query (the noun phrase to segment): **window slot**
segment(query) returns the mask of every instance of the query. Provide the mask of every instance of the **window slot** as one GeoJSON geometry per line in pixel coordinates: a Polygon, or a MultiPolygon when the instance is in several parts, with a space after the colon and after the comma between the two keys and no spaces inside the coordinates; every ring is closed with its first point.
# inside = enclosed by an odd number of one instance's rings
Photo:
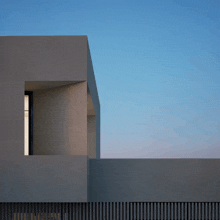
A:
{"type": "Polygon", "coordinates": [[[24,100],[24,155],[33,155],[33,92],[29,91],[25,91],[24,100]]]}

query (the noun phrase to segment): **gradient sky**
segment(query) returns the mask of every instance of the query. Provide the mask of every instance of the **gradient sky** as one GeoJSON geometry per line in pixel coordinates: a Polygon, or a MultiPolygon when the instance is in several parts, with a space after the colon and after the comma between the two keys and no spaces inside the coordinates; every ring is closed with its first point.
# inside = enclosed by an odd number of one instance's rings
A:
{"type": "Polygon", "coordinates": [[[110,1],[96,0],[91,1],[59,0],[38,0],[34,1],[26,0],[2,0],[0,7],[0,36],[23,35],[87,35],[89,43],[101,107],[101,158],[220,158],[220,6],[220,0],[136,0],[114,0],[110,1]]]}

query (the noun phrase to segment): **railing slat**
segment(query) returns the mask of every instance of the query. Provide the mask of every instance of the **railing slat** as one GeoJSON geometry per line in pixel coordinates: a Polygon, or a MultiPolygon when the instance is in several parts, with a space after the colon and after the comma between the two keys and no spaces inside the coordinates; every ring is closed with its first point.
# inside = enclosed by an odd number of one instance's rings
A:
{"type": "Polygon", "coordinates": [[[87,203],[0,203],[0,219],[9,220],[74,220],[78,219],[87,220],[121,220],[134,219],[136,220],[157,219],[163,220],[168,219],[180,220],[197,219],[201,220],[210,219],[219,219],[220,215],[219,213],[220,209],[220,202],[91,202],[87,203]]]}

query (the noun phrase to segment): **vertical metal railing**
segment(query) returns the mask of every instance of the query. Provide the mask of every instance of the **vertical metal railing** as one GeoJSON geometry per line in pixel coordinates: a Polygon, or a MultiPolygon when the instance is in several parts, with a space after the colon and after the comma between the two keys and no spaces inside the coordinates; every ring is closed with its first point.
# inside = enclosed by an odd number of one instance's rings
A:
{"type": "Polygon", "coordinates": [[[220,220],[220,203],[216,202],[94,202],[88,203],[0,203],[0,220],[178,220],[194,220],[198,219],[205,220],[220,220]]]}

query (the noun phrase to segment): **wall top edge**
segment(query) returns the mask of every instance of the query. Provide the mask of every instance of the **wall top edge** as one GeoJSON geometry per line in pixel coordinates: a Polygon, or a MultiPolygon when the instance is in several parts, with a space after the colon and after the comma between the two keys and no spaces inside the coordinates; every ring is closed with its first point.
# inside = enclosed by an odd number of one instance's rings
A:
{"type": "Polygon", "coordinates": [[[137,161],[144,160],[165,160],[163,161],[167,160],[166,161],[170,160],[168,161],[174,160],[178,161],[189,160],[204,160],[202,161],[207,160],[213,160],[211,161],[216,160],[214,161],[219,160],[220,163],[220,159],[218,158],[101,158],[99,159],[91,159],[94,160],[139,160],[137,161]]]}

